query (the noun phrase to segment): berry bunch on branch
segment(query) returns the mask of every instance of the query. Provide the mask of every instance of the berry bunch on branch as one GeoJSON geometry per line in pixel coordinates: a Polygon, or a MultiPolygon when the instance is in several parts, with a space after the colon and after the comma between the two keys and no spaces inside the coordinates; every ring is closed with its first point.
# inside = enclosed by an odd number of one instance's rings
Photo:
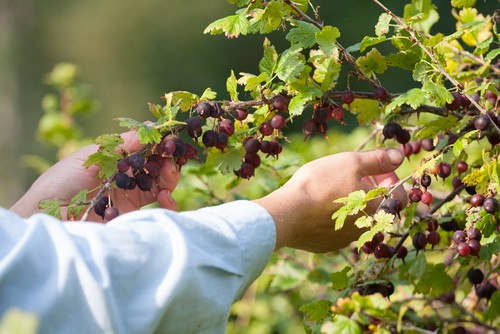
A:
{"type": "MultiPolygon", "coordinates": [[[[328,139],[331,125],[370,128],[370,135],[358,146],[398,147],[408,159],[407,173],[397,186],[404,184],[408,190],[409,205],[405,207],[391,196],[395,188],[358,191],[335,201],[343,206],[332,215],[332,228],[341,229],[348,215],[359,215],[355,226],[366,230],[346,257],[352,259],[344,269],[325,267],[332,270],[328,300],[316,300],[302,307],[305,328],[312,333],[433,333],[494,332],[500,324],[499,261],[500,215],[499,211],[500,171],[498,160],[500,140],[498,34],[499,13],[481,13],[474,7],[475,1],[450,1],[457,30],[451,34],[431,34],[431,29],[442,14],[430,0],[414,0],[407,4],[401,14],[396,14],[378,0],[373,0],[380,12],[373,31],[356,44],[346,47],[341,44],[341,29],[328,24],[311,0],[231,0],[239,8],[235,13],[209,24],[205,32],[235,38],[250,34],[263,34],[263,56],[258,62],[258,73],[231,73],[226,81],[227,99],[217,99],[218,94],[208,88],[200,95],[184,91],[168,92],[163,97],[163,104],[150,104],[149,109],[156,120],[147,124],[127,118],[119,118],[120,125],[136,130],[143,148],[136,152],[123,151],[117,134],[98,137],[99,151],[86,161],[85,166],[99,165],[103,184],[94,198],[88,200],[85,190],[71,202],[70,217],[86,217],[90,209],[108,221],[120,214],[113,204],[113,191],[151,190],[164,158],[173,159],[180,169],[190,160],[232,176],[240,182],[254,177],[263,159],[274,161],[280,157],[296,124],[300,124],[305,141],[316,135],[328,139]],[[382,83],[390,67],[406,71],[414,81],[414,87],[405,91],[388,91],[382,83]],[[279,53],[267,35],[275,30],[285,30],[289,47],[279,53]],[[367,202],[382,197],[381,205],[374,216],[363,215],[367,202]],[[362,92],[350,88],[351,77],[367,85],[362,92]],[[346,121],[348,113],[355,116],[355,121],[346,121]]],[[[50,201],[41,205],[54,209],[50,201]]]]}

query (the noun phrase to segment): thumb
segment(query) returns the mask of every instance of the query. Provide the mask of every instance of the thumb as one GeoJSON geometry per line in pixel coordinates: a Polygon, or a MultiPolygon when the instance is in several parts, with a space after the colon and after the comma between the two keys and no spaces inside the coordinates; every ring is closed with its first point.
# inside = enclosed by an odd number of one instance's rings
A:
{"type": "Polygon", "coordinates": [[[361,176],[370,176],[384,174],[394,171],[398,167],[400,166],[404,159],[404,157],[400,151],[395,149],[377,149],[359,153],[360,165],[359,172],[361,176]]]}
{"type": "Polygon", "coordinates": [[[171,192],[167,189],[163,189],[165,190],[160,190],[160,191],[157,196],[158,203],[161,208],[168,209],[174,211],[178,211],[178,206],[176,202],[173,198],[171,192]]]}

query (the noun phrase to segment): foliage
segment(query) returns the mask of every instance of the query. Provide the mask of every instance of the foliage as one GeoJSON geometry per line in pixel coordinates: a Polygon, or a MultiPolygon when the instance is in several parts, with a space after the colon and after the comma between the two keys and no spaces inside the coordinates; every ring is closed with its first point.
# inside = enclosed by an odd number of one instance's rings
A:
{"type": "MultiPolygon", "coordinates": [[[[300,309],[303,314],[303,325],[307,333],[395,333],[454,332],[462,329],[493,331],[500,325],[498,314],[499,188],[498,145],[500,141],[498,111],[499,39],[496,13],[479,13],[473,1],[451,1],[457,29],[449,34],[431,32],[442,14],[431,0],[413,0],[405,6],[402,15],[397,15],[378,0],[372,0],[381,8],[373,30],[358,43],[347,47],[341,46],[342,28],[324,23],[314,2],[285,0],[229,1],[238,7],[234,14],[217,20],[207,26],[204,33],[237,38],[251,34],[263,34],[263,53],[255,73],[230,73],[226,83],[228,99],[215,100],[220,95],[208,88],[200,94],[183,91],[166,92],[163,104],[149,104],[156,121],[153,125],[127,118],[119,118],[120,125],[137,130],[146,158],[152,155],[173,156],[181,168],[189,159],[181,153],[167,150],[167,141],[188,142],[203,153],[192,157],[204,163],[186,165],[183,169],[186,178],[197,181],[186,188],[191,198],[195,192],[210,204],[278,188],[307,157],[303,146],[296,149],[296,156],[281,151],[282,143],[291,140],[292,151],[299,146],[292,132],[301,124],[307,148],[322,147],[316,134],[330,138],[329,123],[337,128],[345,124],[365,128],[365,141],[343,148],[340,142],[334,142],[339,150],[370,147],[399,147],[409,159],[401,183],[407,186],[412,204],[403,209],[389,205],[394,188],[367,192],[359,191],[336,201],[344,206],[332,214],[332,228],[341,229],[347,216],[359,214],[356,226],[368,229],[351,248],[332,255],[314,256],[286,250],[276,256],[266,272],[266,288],[284,293],[294,302],[308,300],[300,309]],[[387,92],[381,81],[395,68],[411,74],[415,86],[402,92],[387,92]],[[285,29],[288,48],[279,51],[273,43],[270,32],[285,29]],[[381,197],[383,202],[374,216],[364,213],[368,200],[381,197]],[[350,91],[350,81],[353,77],[367,83],[370,92],[350,91]],[[478,267],[485,276],[479,283],[472,283],[468,272],[478,267]],[[230,120],[235,131],[223,130],[223,120],[230,120]],[[249,162],[248,154],[256,155],[260,148],[259,163],[249,162]],[[225,181],[216,186],[210,181],[219,177],[221,172],[225,181]],[[243,179],[252,178],[255,172],[255,186],[244,184],[243,179]],[[464,241],[455,242],[456,231],[464,233],[464,241]],[[481,204],[474,204],[474,194],[482,196],[481,204]],[[238,111],[249,113],[248,117],[240,117],[238,111]],[[220,133],[226,134],[225,141],[219,141],[220,133]],[[489,284],[495,292],[484,292],[489,284]],[[203,122],[199,130],[192,125],[203,122]],[[264,142],[272,148],[265,152],[264,142]],[[213,143],[208,136],[218,136],[213,143]],[[458,167],[465,162],[468,168],[458,167]]],[[[121,142],[115,134],[98,137],[99,151],[86,162],[86,166],[98,164],[108,187],[116,175],[116,161],[131,154],[120,149],[121,142]]],[[[247,316],[243,323],[250,324],[250,315],[237,303],[234,311],[247,316]]],[[[65,88],[67,81],[54,75],[53,81],[65,88]]],[[[45,208],[55,213],[56,202],[47,202],[45,208]]],[[[332,153],[325,148],[318,155],[332,153]]]]}

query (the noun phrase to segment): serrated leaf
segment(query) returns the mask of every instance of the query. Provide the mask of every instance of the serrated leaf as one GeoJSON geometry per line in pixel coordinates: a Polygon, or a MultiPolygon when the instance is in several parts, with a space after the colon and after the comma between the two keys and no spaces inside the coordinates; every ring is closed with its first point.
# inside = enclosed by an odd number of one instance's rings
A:
{"type": "Polygon", "coordinates": [[[375,48],[374,48],[364,56],[359,57],[356,61],[357,64],[363,73],[369,76],[374,73],[381,74],[385,72],[387,68],[387,65],[384,56],[375,48]]]}
{"type": "Polygon", "coordinates": [[[294,96],[289,102],[288,108],[290,116],[300,116],[302,113],[304,109],[305,104],[310,101],[313,97],[304,96],[301,94],[297,94],[299,95],[294,96]]]}
{"type": "Polygon", "coordinates": [[[385,36],[381,36],[375,37],[365,36],[361,42],[360,45],[360,51],[363,52],[369,47],[372,46],[379,44],[386,40],[386,38],[385,36]]]}
{"type": "Polygon", "coordinates": [[[325,55],[322,51],[318,50],[312,50],[310,54],[311,55],[309,61],[314,65],[315,69],[313,73],[313,79],[317,82],[321,84],[321,89],[323,93],[333,88],[335,85],[340,73],[341,67],[340,63],[335,59],[331,57],[325,55]]]}
{"type": "Polygon", "coordinates": [[[446,273],[446,267],[443,263],[439,263],[434,265],[429,263],[426,267],[425,273],[418,282],[415,286],[414,293],[421,293],[428,296],[435,298],[448,292],[453,288],[453,281],[451,277],[446,273]]]}
{"type": "Polygon", "coordinates": [[[414,71],[416,64],[420,62],[421,58],[421,49],[414,50],[416,49],[411,49],[406,51],[402,51],[386,56],[386,65],[394,67],[398,67],[405,70],[414,71]]]}
{"type": "Polygon", "coordinates": [[[327,300],[317,300],[317,301],[302,306],[298,309],[303,313],[304,313],[307,318],[312,321],[318,321],[318,322],[322,321],[331,315],[331,310],[332,302],[327,300]]]}
{"type": "Polygon", "coordinates": [[[361,216],[354,222],[355,226],[361,229],[371,227],[374,221],[373,217],[369,216],[361,216]]]}
{"type": "Polygon", "coordinates": [[[474,6],[476,4],[476,0],[451,0],[451,6],[459,8],[470,7],[474,6]]]}
{"type": "Polygon", "coordinates": [[[263,46],[264,50],[264,54],[262,59],[260,60],[259,65],[259,69],[261,73],[265,73],[269,79],[273,76],[275,66],[276,66],[278,59],[278,54],[275,49],[274,47],[267,38],[265,38],[263,46]]]}
{"type": "Polygon", "coordinates": [[[127,128],[135,128],[144,124],[140,122],[130,118],[122,117],[118,117],[120,118],[114,118],[119,122],[119,126],[127,128]]]}
{"type": "Polygon", "coordinates": [[[254,11],[252,13],[252,18],[250,21],[250,25],[249,32],[255,33],[266,34],[278,29],[282,24],[283,20],[290,15],[292,10],[291,7],[284,2],[280,1],[269,1],[264,10],[254,11]]]}
{"type": "Polygon", "coordinates": [[[345,205],[343,206],[333,213],[331,218],[335,221],[335,230],[340,230],[343,226],[344,222],[348,215],[355,215],[366,207],[366,202],[365,198],[366,194],[363,190],[360,190],[349,193],[347,197],[343,197],[335,200],[334,203],[340,203],[345,205]]]}
{"type": "Polygon", "coordinates": [[[83,189],[74,196],[72,198],[68,206],[67,217],[67,219],[72,220],[78,218],[83,211],[86,207],[86,204],[84,204],[87,200],[88,189],[83,189]]]}
{"type": "Polygon", "coordinates": [[[122,144],[125,141],[117,134],[105,134],[96,138],[96,144],[98,144],[100,150],[114,151],[117,146],[122,144]]]}
{"type": "Polygon", "coordinates": [[[238,101],[237,82],[236,78],[234,74],[233,70],[231,70],[231,74],[226,81],[226,88],[228,92],[230,95],[232,101],[238,101]]]}
{"type": "Polygon", "coordinates": [[[412,0],[412,4],[405,5],[404,10],[404,18],[410,23],[412,28],[416,30],[420,30],[426,33],[429,33],[431,28],[439,19],[439,15],[435,8],[437,7],[430,0],[412,0]]]}
{"type": "Polygon", "coordinates": [[[471,186],[480,184],[485,183],[489,181],[489,171],[493,166],[493,162],[489,162],[491,163],[484,163],[481,167],[481,168],[473,170],[467,175],[462,179],[462,182],[468,186],[471,186]]]}
{"type": "Polygon", "coordinates": [[[163,112],[162,106],[158,105],[159,104],[148,103],[148,106],[150,111],[153,115],[154,117],[159,118],[165,116],[163,112]]]}
{"type": "Polygon", "coordinates": [[[426,257],[422,251],[416,257],[406,260],[406,265],[401,267],[400,274],[399,272],[400,279],[412,281],[418,279],[423,276],[426,270],[427,264],[426,257]]]}
{"type": "Polygon", "coordinates": [[[210,88],[206,88],[201,97],[200,96],[200,101],[212,100],[216,98],[217,94],[217,93],[210,88]]]}
{"type": "Polygon", "coordinates": [[[264,81],[268,80],[267,74],[266,73],[262,73],[257,76],[251,74],[245,73],[241,73],[239,74],[243,76],[238,79],[238,84],[245,85],[244,91],[252,91],[256,89],[260,83],[264,82],[264,81]]]}
{"type": "Polygon", "coordinates": [[[389,31],[389,25],[392,18],[389,14],[385,13],[382,13],[379,17],[378,21],[375,27],[375,34],[378,36],[386,35],[389,31]]]}
{"type": "Polygon", "coordinates": [[[393,99],[386,107],[386,113],[390,113],[394,111],[399,107],[403,105],[409,105],[411,108],[416,109],[427,102],[428,98],[425,92],[421,89],[417,88],[413,88],[402,94],[393,99]]]}
{"type": "Polygon", "coordinates": [[[486,55],[485,60],[488,61],[495,59],[500,53],[500,48],[495,48],[497,49],[492,50],[486,55]]]}
{"type": "Polygon", "coordinates": [[[48,200],[43,200],[38,203],[38,208],[44,212],[45,213],[56,218],[61,219],[61,214],[60,209],[61,203],[59,199],[46,199],[48,200]]]}
{"type": "Polygon", "coordinates": [[[206,27],[203,33],[205,34],[209,33],[212,35],[220,34],[224,33],[228,38],[237,38],[241,34],[245,35],[248,31],[250,24],[246,17],[246,13],[243,12],[239,14],[228,16],[217,20],[206,27]]]}
{"type": "Polygon", "coordinates": [[[119,158],[121,158],[121,155],[117,153],[99,151],[91,155],[90,155],[84,163],[84,167],[88,168],[89,167],[95,164],[101,167],[98,173],[98,178],[104,179],[109,177],[113,175],[116,171],[116,163],[119,158]]]}
{"type": "Polygon", "coordinates": [[[330,282],[332,283],[331,288],[334,290],[342,290],[348,287],[349,285],[349,281],[350,275],[347,274],[351,271],[351,266],[346,266],[340,271],[330,273],[330,282]]]}
{"type": "MultiPolygon", "coordinates": [[[[190,110],[192,106],[196,104],[199,98],[196,94],[186,91],[172,91],[174,92],[170,92],[171,96],[171,104],[176,105],[180,108],[181,111],[188,111],[190,110]]],[[[163,116],[165,116],[169,117],[164,112],[163,116]]]]}
{"type": "Polygon", "coordinates": [[[327,55],[332,55],[338,53],[338,50],[336,44],[337,39],[340,37],[340,32],[338,28],[332,26],[326,25],[321,31],[316,33],[315,37],[318,44],[323,52],[327,55]]]}
{"type": "Polygon", "coordinates": [[[372,121],[379,119],[380,116],[383,110],[377,100],[372,99],[368,99],[356,98],[350,105],[349,109],[357,118],[360,125],[367,125],[372,123],[372,121]]]}
{"type": "Polygon", "coordinates": [[[236,170],[240,169],[242,158],[242,148],[237,149],[223,153],[219,150],[210,150],[207,157],[206,165],[210,167],[214,167],[220,170],[222,174],[232,174],[236,170]]]}
{"type": "Polygon", "coordinates": [[[303,49],[296,47],[292,47],[284,51],[279,58],[278,62],[276,66],[275,72],[279,79],[286,82],[291,81],[300,74],[300,73],[304,68],[305,62],[301,53],[299,52],[303,49]]]}
{"type": "Polygon", "coordinates": [[[153,127],[149,126],[143,124],[143,125],[137,128],[137,132],[139,141],[142,144],[160,143],[162,139],[162,136],[159,130],[153,127]]]}
{"type": "Polygon", "coordinates": [[[447,103],[451,103],[453,100],[453,96],[444,85],[438,84],[435,83],[430,81],[426,81],[423,85],[422,90],[428,94],[429,96],[433,98],[438,106],[443,106],[447,103]]]}
{"type": "Polygon", "coordinates": [[[371,229],[363,233],[358,239],[356,245],[359,250],[365,242],[371,241],[378,232],[386,233],[392,230],[393,226],[392,225],[395,218],[394,215],[385,212],[381,210],[375,214],[373,218],[376,222],[371,228],[371,229]]]}
{"type": "Polygon", "coordinates": [[[292,45],[296,45],[301,48],[306,49],[312,47],[316,42],[316,38],[315,34],[321,31],[316,26],[310,23],[306,22],[293,20],[292,23],[295,26],[289,32],[286,36],[286,38],[292,45]]]}
{"type": "Polygon", "coordinates": [[[449,129],[453,128],[458,125],[458,119],[454,116],[450,115],[446,117],[441,116],[436,119],[429,122],[421,130],[417,132],[416,137],[419,138],[433,138],[444,129],[449,129]]]}
{"type": "Polygon", "coordinates": [[[336,315],[334,322],[329,322],[322,326],[321,331],[322,334],[336,334],[340,333],[345,334],[362,334],[363,330],[356,320],[347,317],[343,315],[336,315]]]}

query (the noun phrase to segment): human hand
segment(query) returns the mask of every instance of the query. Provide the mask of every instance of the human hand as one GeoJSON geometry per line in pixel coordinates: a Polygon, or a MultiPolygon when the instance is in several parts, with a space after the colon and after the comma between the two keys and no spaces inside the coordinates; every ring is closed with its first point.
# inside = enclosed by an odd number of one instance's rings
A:
{"type": "MultiPolygon", "coordinates": [[[[11,211],[15,212],[21,216],[28,217],[33,214],[39,212],[38,203],[42,200],[47,199],[58,198],[62,203],[69,202],[71,198],[83,189],[98,189],[103,181],[96,178],[100,167],[94,165],[89,168],[83,167],[84,161],[98,149],[98,145],[89,145],[77,151],[63,159],[51,167],[37,179],[23,197],[11,207],[11,211]]],[[[139,189],[129,190],[113,189],[112,199],[115,206],[123,213],[136,210],[157,200],[162,208],[177,210],[177,205],[171,194],[177,185],[180,178],[179,167],[170,159],[164,157],[158,181],[149,192],[144,192],[139,189]]],[[[135,132],[131,131],[120,134],[125,142],[121,145],[126,151],[133,152],[142,147],[135,132]]],[[[92,210],[88,220],[95,221],[102,221],[101,217],[96,215],[92,210]]],[[[97,190],[95,190],[89,194],[89,198],[96,194],[97,190]]],[[[65,213],[62,209],[63,217],[65,217],[65,213]]]]}
{"type": "MultiPolygon", "coordinates": [[[[316,252],[323,252],[336,250],[345,247],[351,242],[357,239],[363,230],[357,228],[353,223],[357,217],[349,216],[346,220],[342,229],[335,231],[331,215],[341,206],[333,201],[357,190],[369,191],[377,186],[382,187],[388,187],[396,183],[398,179],[394,171],[402,162],[405,157],[396,149],[378,149],[364,152],[348,152],[327,156],[308,163],[301,167],[286,184],[277,190],[255,202],[267,209],[272,216],[276,225],[277,240],[275,250],[284,247],[289,247],[316,252]],[[374,179],[376,186],[370,181],[369,177],[374,179]]],[[[394,198],[399,199],[404,206],[407,201],[406,193],[402,187],[398,187],[393,193],[394,198]]],[[[377,199],[369,202],[365,211],[370,214],[374,213],[382,199],[377,199]]]]}

